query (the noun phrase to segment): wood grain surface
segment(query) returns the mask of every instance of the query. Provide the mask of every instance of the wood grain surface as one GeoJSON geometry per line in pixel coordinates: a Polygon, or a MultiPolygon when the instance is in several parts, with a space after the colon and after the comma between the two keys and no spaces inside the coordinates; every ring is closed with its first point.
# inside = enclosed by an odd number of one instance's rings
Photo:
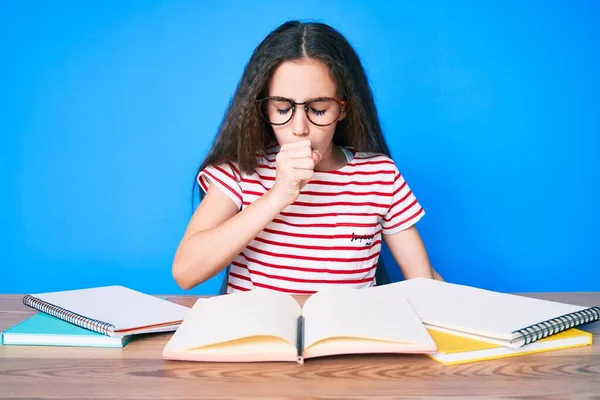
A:
{"type": "MultiPolygon", "coordinates": [[[[600,399],[600,322],[582,327],[594,334],[594,344],[590,346],[449,367],[444,366],[423,355],[350,355],[308,360],[302,365],[291,363],[201,363],[161,360],[162,349],[172,334],[164,333],[137,337],[121,349],[30,346],[0,346],[0,398],[21,399],[230,399],[238,398],[255,399],[413,399],[417,398],[446,399],[452,398],[471,399],[600,399]]],[[[21,303],[21,295],[0,295],[0,332],[36,313],[21,303]]],[[[600,293],[538,293],[529,296],[590,306],[600,304],[600,293]]],[[[171,301],[191,306],[198,297],[167,297],[171,301]]]]}

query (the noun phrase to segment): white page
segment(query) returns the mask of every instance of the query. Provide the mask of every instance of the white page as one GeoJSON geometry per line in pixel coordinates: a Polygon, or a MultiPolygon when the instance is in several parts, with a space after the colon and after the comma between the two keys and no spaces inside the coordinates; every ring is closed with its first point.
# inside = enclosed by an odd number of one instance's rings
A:
{"type": "Polygon", "coordinates": [[[179,322],[185,318],[190,308],[121,286],[106,286],[101,287],[37,294],[33,294],[32,296],[51,304],[62,308],[85,317],[109,323],[115,326],[115,330],[122,330],[175,322],[179,322]]]}
{"type": "Polygon", "coordinates": [[[295,348],[296,344],[298,319],[301,314],[300,306],[294,298],[286,294],[262,290],[255,290],[246,292],[240,292],[198,300],[185,320],[173,336],[168,345],[170,350],[182,350],[222,343],[242,338],[256,336],[274,336],[286,340],[295,348]]]}
{"type": "Polygon", "coordinates": [[[569,313],[582,310],[587,307],[556,302],[497,292],[423,278],[418,278],[399,282],[384,286],[388,290],[405,296],[423,322],[431,325],[498,339],[511,340],[513,332],[531,325],[569,313]]]}
{"type": "Polygon", "coordinates": [[[305,303],[303,307],[303,314],[305,318],[305,348],[327,338],[340,337],[352,337],[397,342],[412,343],[422,346],[435,347],[435,344],[416,314],[404,297],[397,292],[380,290],[384,286],[362,289],[340,288],[326,289],[311,296],[305,303]]]}

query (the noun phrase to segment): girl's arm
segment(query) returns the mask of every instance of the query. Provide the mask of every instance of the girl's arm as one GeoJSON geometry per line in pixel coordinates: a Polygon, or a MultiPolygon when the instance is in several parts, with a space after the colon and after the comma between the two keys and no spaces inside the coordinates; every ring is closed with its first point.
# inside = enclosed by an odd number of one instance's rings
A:
{"type": "Polygon", "coordinates": [[[214,185],[210,185],[206,195],[194,213],[190,221],[176,252],[172,268],[172,274],[178,285],[184,289],[190,289],[214,276],[230,264],[233,259],[241,252],[243,248],[263,230],[285,206],[279,199],[270,192],[262,196],[240,212],[232,200],[214,185]]]}
{"type": "Polygon", "coordinates": [[[214,276],[229,265],[238,254],[286,207],[297,199],[300,191],[313,176],[315,166],[321,159],[321,154],[311,149],[309,140],[282,145],[276,159],[276,179],[272,188],[242,211],[239,211],[235,203],[214,185],[210,185],[206,195],[192,217],[175,254],[172,269],[173,277],[181,288],[190,289],[214,276]]]}
{"type": "Polygon", "coordinates": [[[433,268],[431,265],[421,237],[414,225],[404,230],[391,235],[382,235],[394,258],[399,265],[405,279],[420,277],[430,278],[442,281],[443,279],[433,268]]]}

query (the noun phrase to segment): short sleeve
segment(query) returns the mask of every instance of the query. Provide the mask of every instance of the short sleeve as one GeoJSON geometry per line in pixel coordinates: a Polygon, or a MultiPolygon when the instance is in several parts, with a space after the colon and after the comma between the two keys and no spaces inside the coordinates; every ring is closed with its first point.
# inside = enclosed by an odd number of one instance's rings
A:
{"type": "Polygon", "coordinates": [[[393,190],[391,204],[381,222],[383,230],[382,233],[388,235],[393,234],[406,229],[412,226],[424,216],[425,212],[421,206],[404,178],[394,164],[394,175],[393,190]]]}
{"type": "Polygon", "coordinates": [[[202,190],[206,193],[210,185],[214,184],[233,201],[240,210],[242,206],[242,190],[239,182],[240,180],[239,170],[231,163],[226,163],[214,166],[209,166],[200,172],[197,179],[202,190]]]}

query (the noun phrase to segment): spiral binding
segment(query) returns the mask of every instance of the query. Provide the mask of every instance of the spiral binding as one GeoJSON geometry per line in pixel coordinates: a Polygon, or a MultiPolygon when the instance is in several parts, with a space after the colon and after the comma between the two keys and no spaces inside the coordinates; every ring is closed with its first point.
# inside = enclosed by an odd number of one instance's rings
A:
{"type": "Polygon", "coordinates": [[[65,309],[45,302],[30,295],[26,295],[23,299],[23,304],[73,324],[99,333],[107,335],[110,330],[116,328],[112,324],[94,319],[88,318],[65,309]]]}
{"type": "Polygon", "coordinates": [[[523,340],[524,341],[523,345],[526,345],[543,338],[561,332],[579,325],[581,325],[600,320],[600,307],[592,307],[583,310],[571,313],[535,324],[525,328],[513,332],[514,336],[512,342],[523,340]]]}

